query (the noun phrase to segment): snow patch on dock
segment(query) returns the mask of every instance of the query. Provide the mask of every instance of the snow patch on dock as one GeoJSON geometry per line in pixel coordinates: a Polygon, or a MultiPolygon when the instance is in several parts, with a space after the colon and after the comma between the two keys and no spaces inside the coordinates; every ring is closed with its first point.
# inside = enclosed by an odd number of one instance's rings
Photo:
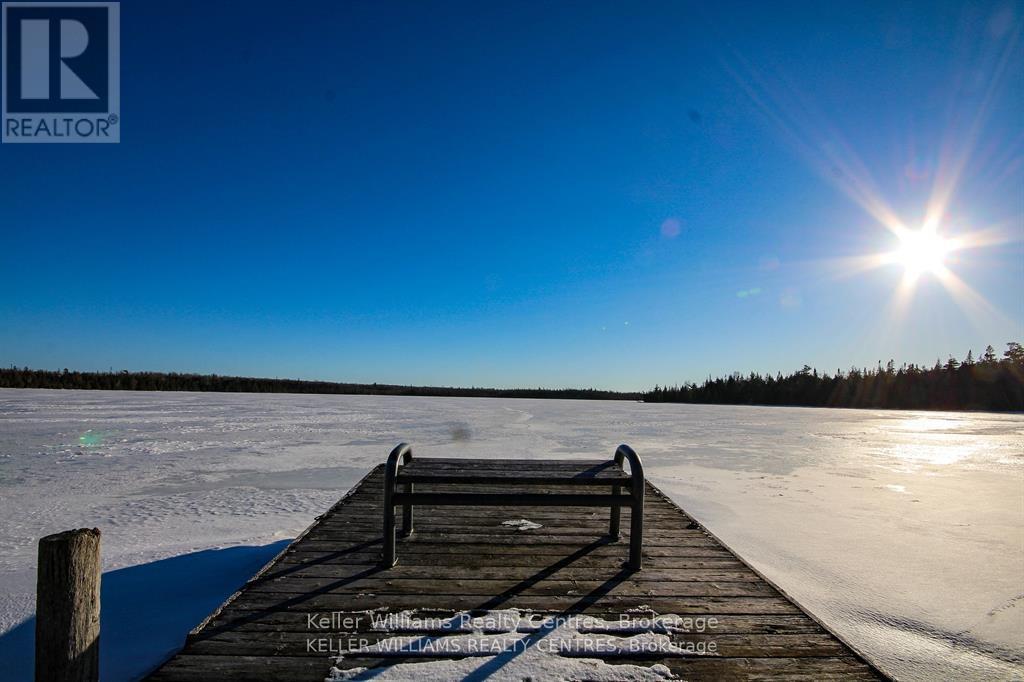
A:
{"type": "Polygon", "coordinates": [[[544,526],[538,523],[532,522],[526,519],[516,519],[514,520],[509,520],[503,521],[501,525],[514,528],[519,531],[528,530],[535,530],[544,526]]]}

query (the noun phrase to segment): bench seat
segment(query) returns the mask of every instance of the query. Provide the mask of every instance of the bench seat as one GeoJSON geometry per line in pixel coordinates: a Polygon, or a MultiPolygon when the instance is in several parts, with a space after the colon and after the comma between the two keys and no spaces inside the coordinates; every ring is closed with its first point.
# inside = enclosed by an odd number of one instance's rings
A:
{"type": "Polygon", "coordinates": [[[440,483],[494,485],[498,484],[519,485],[549,484],[554,485],[589,486],[630,485],[631,477],[621,466],[610,460],[525,460],[505,459],[473,460],[446,458],[417,458],[397,470],[396,483],[440,483]]]}

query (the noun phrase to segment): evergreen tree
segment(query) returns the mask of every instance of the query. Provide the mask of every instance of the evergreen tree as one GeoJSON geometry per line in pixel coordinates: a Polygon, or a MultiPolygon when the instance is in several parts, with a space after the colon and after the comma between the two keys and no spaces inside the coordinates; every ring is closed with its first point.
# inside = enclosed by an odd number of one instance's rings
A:
{"type": "Polygon", "coordinates": [[[1024,366],[1024,347],[1022,347],[1020,343],[1014,342],[1007,342],[1007,349],[1004,353],[1004,357],[1012,363],[1019,366],[1024,366]]]}

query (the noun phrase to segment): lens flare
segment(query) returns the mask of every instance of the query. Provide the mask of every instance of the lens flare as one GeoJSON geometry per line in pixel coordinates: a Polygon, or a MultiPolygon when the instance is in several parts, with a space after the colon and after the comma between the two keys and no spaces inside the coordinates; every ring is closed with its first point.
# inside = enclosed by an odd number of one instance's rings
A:
{"type": "Polygon", "coordinates": [[[103,435],[99,433],[95,432],[90,429],[79,437],[79,444],[84,447],[95,447],[103,444],[103,435]]]}

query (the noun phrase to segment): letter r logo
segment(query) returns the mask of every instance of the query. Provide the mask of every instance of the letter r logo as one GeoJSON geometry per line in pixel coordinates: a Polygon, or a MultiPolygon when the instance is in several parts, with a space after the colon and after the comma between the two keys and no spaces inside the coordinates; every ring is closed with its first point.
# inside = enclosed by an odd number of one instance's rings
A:
{"type": "MultiPolygon", "coordinates": [[[[21,99],[50,99],[50,64],[51,58],[50,21],[45,19],[23,19],[21,23],[21,99]]],[[[59,99],[98,99],[98,95],[76,75],[69,62],[82,55],[88,47],[89,35],[84,24],[74,19],[60,19],[59,50],[55,50],[59,63],[60,82],[59,99]]]]}
{"type": "Polygon", "coordinates": [[[4,50],[6,113],[100,113],[109,111],[111,59],[110,14],[116,3],[32,3],[4,2],[4,50]]]}

